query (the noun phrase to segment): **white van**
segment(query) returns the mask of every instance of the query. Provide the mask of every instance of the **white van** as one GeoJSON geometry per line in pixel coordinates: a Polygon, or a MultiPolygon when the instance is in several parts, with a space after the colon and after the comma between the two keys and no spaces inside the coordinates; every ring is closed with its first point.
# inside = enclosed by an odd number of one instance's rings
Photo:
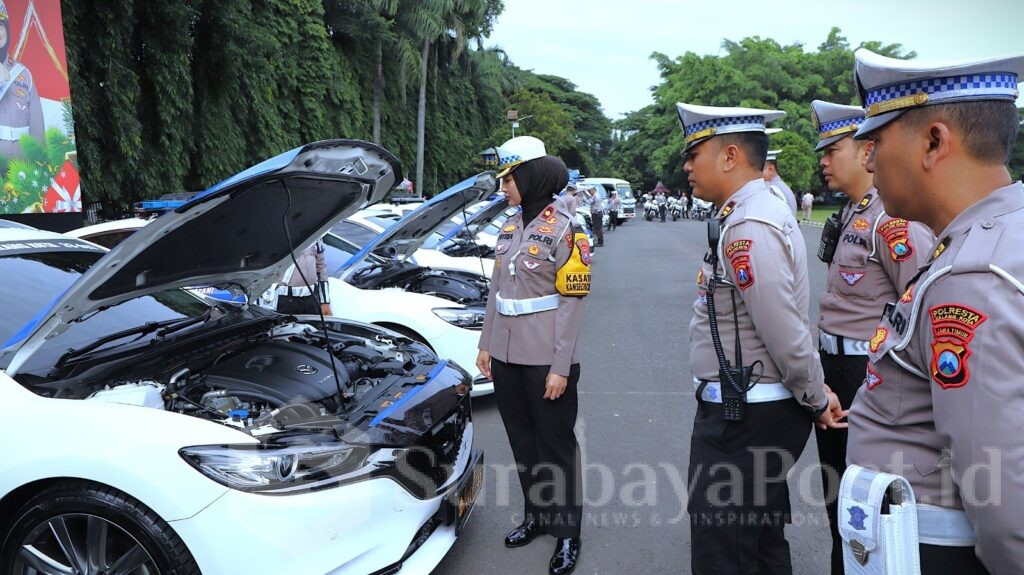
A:
{"type": "Polygon", "coordinates": [[[636,214],[636,199],[629,183],[623,179],[591,177],[582,179],[579,183],[583,185],[595,186],[603,199],[607,201],[611,191],[616,191],[621,203],[621,208],[618,215],[617,222],[619,225],[626,220],[634,218],[636,214]]]}

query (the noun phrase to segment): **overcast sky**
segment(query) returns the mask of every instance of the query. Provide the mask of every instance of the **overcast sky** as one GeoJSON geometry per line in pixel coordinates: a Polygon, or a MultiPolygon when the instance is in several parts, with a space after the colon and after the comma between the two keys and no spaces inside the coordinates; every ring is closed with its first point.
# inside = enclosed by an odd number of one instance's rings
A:
{"type": "MultiPolygon", "coordinates": [[[[566,78],[600,99],[606,114],[613,119],[651,103],[650,88],[661,81],[650,54],[656,50],[673,58],[690,51],[700,54],[721,54],[722,39],[738,40],[750,36],[771,37],[783,45],[799,42],[812,51],[825,40],[831,27],[839,26],[852,47],[869,40],[903,44],[905,48],[916,51],[919,59],[959,58],[1024,53],[1024,0],[866,0],[855,2],[844,0],[768,0],[505,0],[505,9],[486,44],[502,46],[516,66],[566,78]]],[[[1024,95],[1017,104],[1024,106],[1024,95]]]]}

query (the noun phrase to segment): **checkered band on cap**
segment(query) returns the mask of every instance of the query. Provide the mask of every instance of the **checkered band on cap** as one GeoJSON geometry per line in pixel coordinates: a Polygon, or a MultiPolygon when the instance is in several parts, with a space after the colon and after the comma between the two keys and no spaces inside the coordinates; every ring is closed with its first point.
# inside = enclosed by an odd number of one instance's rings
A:
{"type": "Polygon", "coordinates": [[[511,155],[499,157],[499,163],[498,161],[500,167],[505,167],[516,164],[522,163],[522,159],[520,155],[511,155]]]}
{"type": "Polygon", "coordinates": [[[905,83],[894,84],[868,91],[865,98],[868,118],[891,111],[911,107],[921,106],[928,102],[944,100],[970,99],[975,96],[979,99],[1002,99],[1015,100],[1018,95],[1018,76],[1012,73],[985,73],[926,79],[905,83]]]}
{"type": "Polygon", "coordinates": [[[855,116],[848,118],[829,122],[822,124],[818,127],[819,139],[824,139],[844,133],[856,131],[860,124],[864,123],[864,116],[855,116]]]}
{"type": "Polygon", "coordinates": [[[715,132],[720,131],[729,133],[743,131],[763,131],[765,127],[765,116],[745,116],[743,117],[733,117],[715,118],[695,123],[684,127],[686,144],[703,137],[714,135],[715,132]],[[724,130],[721,128],[729,128],[724,130]]]}

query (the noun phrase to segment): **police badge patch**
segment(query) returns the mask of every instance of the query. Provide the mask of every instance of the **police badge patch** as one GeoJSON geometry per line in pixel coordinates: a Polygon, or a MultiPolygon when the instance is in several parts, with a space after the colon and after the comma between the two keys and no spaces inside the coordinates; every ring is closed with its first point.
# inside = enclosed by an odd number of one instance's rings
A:
{"type": "Polygon", "coordinates": [[[963,305],[949,303],[933,307],[928,311],[931,318],[933,334],[931,368],[932,379],[944,389],[963,387],[969,380],[967,361],[971,353],[968,346],[974,335],[975,328],[986,320],[987,316],[963,305]]]}
{"type": "Polygon", "coordinates": [[[731,264],[735,275],[737,287],[744,291],[753,285],[755,280],[751,268],[749,256],[741,255],[731,259],[731,264]]]}
{"type": "Polygon", "coordinates": [[[876,372],[872,368],[870,361],[867,366],[864,382],[867,389],[871,390],[883,383],[883,378],[876,372]]]}
{"type": "Polygon", "coordinates": [[[849,286],[853,286],[865,276],[865,272],[848,272],[840,270],[839,272],[841,277],[849,286]]]}
{"type": "Polygon", "coordinates": [[[866,219],[861,218],[857,218],[852,222],[852,226],[854,230],[859,231],[864,231],[868,229],[869,225],[866,219]]]}
{"type": "Polygon", "coordinates": [[[905,261],[913,255],[914,251],[909,239],[909,224],[907,220],[900,218],[893,218],[880,225],[877,229],[878,233],[882,235],[890,249],[890,256],[894,261],[899,262],[905,261]]]}
{"type": "Polygon", "coordinates": [[[744,239],[740,239],[732,242],[726,247],[725,253],[726,257],[731,259],[737,252],[749,252],[752,246],[752,240],[744,239]]]}
{"type": "Polygon", "coordinates": [[[877,352],[881,345],[887,338],[888,334],[888,330],[882,327],[878,327],[869,342],[869,350],[873,353],[877,352]]]}

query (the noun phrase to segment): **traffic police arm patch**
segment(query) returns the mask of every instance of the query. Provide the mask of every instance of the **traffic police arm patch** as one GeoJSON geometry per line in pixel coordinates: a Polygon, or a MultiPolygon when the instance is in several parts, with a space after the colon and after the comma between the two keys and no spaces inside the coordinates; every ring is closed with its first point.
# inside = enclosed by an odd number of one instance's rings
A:
{"type": "Polygon", "coordinates": [[[564,296],[581,297],[588,295],[590,287],[591,277],[590,267],[591,257],[587,235],[580,230],[574,229],[573,234],[573,242],[569,256],[566,262],[556,270],[555,286],[559,294],[564,296]]]}

